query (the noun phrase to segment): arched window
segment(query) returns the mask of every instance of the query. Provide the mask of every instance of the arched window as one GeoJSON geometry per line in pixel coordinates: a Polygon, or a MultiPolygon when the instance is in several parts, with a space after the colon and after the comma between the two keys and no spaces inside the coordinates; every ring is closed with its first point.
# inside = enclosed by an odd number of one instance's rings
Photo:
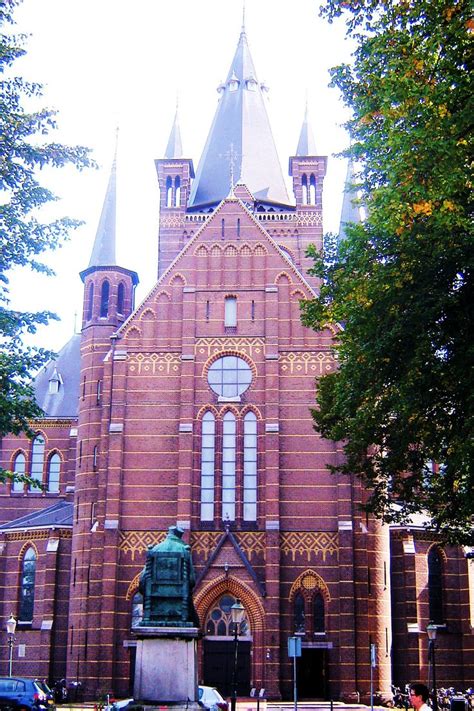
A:
{"type": "Polygon", "coordinates": [[[297,633],[305,633],[305,608],[304,597],[299,591],[294,598],[294,602],[293,606],[294,610],[294,631],[297,633]]]}
{"type": "MultiPolygon", "coordinates": [[[[24,453],[18,453],[15,458],[13,466],[13,470],[15,474],[24,475],[26,468],[26,461],[24,453]]],[[[11,487],[11,491],[17,493],[23,493],[25,484],[24,482],[18,481],[14,481],[11,487]]]]}
{"type": "Polygon", "coordinates": [[[313,629],[314,633],[325,633],[325,612],[324,599],[321,593],[317,592],[315,595],[313,601],[313,629]]]}
{"type": "Polygon", "coordinates": [[[316,182],[314,174],[313,173],[310,177],[309,196],[309,204],[314,205],[316,204],[316,182]]]}
{"type": "Polygon", "coordinates": [[[172,181],[171,177],[168,176],[166,180],[166,206],[168,207],[172,207],[172,181]]]}
{"type": "Polygon", "coordinates": [[[308,187],[307,176],[304,174],[302,177],[302,204],[304,205],[308,204],[308,187]]]}
{"type": "Polygon", "coordinates": [[[123,315],[124,313],[125,291],[125,287],[122,281],[118,286],[117,299],[117,310],[118,314],[123,315]]]}
{"type": "Polygon", "coordinates": [[[109,283],[106,279],[102,284],[101,291],[100,316],[102,318],[107,318],[109,309],[109,299],[110,287],[109,283]]]}
{"type": "MultiPolygon", "coordinates": [[[[45,440],[43,436],[39,434],[33,439],[32,450],[31,469],[30,474],[33,479],[43,482],[44,458],[45,444],[45,440]]],[[[32,487],[34,491],[39,491],[39,489],[32,487]]]]}
{"type": "Polygon", "coordinates": [[[256,415],[252,412],[245,414],[244,423],[244,454],[243,487],[243,518],[247,521],[255,521],[257,518],[257,420],[256,415]]]}
{"type": "Polygon", "coordinates": [[[235,521],[236,470],[236,419],[234,413],[228,412],[224,415],[223,422],[222,468],[222,520],[235,521]]]}
{"type": "Polygon", "coordinates": [[[54,453],[49,459],[48,463],[48,467],[47,484],[49,493],[59,493],[60,471],[61,460],[59,453],[54,453]]]}
{"type": "Polygon", "coordinates": [[[181,195],[180,177],[176,175],[175,182],[175,207],[179,207],[180,205],[180,193],[181,195]]]}
{"type": "MultiPolygon", "coordinates": [[[[236,598],[229,594],[224,594],[217,602],[214,606],[208,613],[205,624],[205,632],[207,636],[233,637],[235,631],[231,616],[231,606],[236,602],[236,598]]],[[[243,619],[240,625],[239,636],[248,636],[250,632],[247,614],[244,613],[243,619]]]]}
{"type": "Polygon", "coordinates": [[[210,412],[206,412],[202,420],[201,441],[201,521],[212,521],[214,517],[215,481],[215,416],[210,412]]]}
{"type": "Polygon", "coordinates": [[[132,603],[132,616],[131,627],[134,628],[138,626],[141,621],[143,617],[143,597],[140,592],[136,592],[133,598],[132,603]]]}
{"type": "Polygon", "coordinates": [[[443,601],[442,560],[440,552],[438,548],[434,547],[429,551],[428,558],[428,581],[429,603],[429,611],[430,621],[436,624],[443,624],[443,601]]]}
{"type": "Polygon", "coordinates": [[[88,294],[87,313],[86,318],[89,322],[92,319],[93,313],[94,288],[94,284],[92,282],[89,287],[88,294]]]}
{"type": "Polygon", "coordinates": [[[36,561],[36,554],[34,548],[30,547],[27,550],[23,558],[22,564],[21,577],[20,602],[19,607],[19,621],[26,622],[31,622],[33,618],[35,587],[36,561]]]}

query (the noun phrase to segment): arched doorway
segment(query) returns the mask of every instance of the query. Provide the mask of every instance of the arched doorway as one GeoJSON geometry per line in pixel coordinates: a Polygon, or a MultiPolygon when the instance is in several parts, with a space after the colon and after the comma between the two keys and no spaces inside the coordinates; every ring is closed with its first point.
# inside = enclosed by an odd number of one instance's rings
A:
{"type": "MultiPolygon", "coordinates": [[[[231,695],[232,690],[235,659],[235,632],[231,617],[230,607],[235,603],[237,598],[227,592],[217,599],[207,613],[205,624],[205,634],[203,640],[203,663],[202,667],[203,683],[210,686],[215,686],[225,696],[231,695]]],[[[250,691],[251,669],[251,654],[252,638],[247,613],[241,623],[238,636],[237,675],[237,694],[248,696],[250,691]]]]}

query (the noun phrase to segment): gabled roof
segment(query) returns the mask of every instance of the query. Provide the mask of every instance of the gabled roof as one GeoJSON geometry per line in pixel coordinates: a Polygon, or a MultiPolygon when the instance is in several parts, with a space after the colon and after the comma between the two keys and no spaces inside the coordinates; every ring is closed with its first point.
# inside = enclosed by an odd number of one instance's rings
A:
{"type": "Polygon", "coordinates": [[[54,528],[72,528],[73,520],[73,504],[69,502],[60,501],[52,506],[23,516],[0,526],[0,531],[7,532],[16,530],[54,528]]]}
{"type": "Polygon", "coordinates": [[[80,334],[74,334],[65,346],[60,350],[56,359],[48,362],[37,375],[34,380],[34,386],[36,401],[47,417],[60,418],[77,418],[80,380],[80,334]]]}
{"type": "Polygon", "coordinates": [[[239,181],[245,183],[256,199],[285,204],[290,204],[265,105],[264,93],[265,88],[258,82],[244,27],[242,29],[237,48],[225,82],[218,88],[221,95],[212,126],[199,164],[189,200],[189,206],[218,202],[229,194],[232,185],[239,181]]]}

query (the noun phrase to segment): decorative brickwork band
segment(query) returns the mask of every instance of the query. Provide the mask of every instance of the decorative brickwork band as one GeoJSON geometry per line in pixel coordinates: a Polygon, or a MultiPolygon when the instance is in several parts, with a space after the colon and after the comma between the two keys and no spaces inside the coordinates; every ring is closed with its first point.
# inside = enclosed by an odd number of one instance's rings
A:
{"type": "Polygon", "coordinates": [[[326,532],[289,532],[281,534],[280,543],[282,553],[291,556],[294,563],[297,555],[306,556],[308,561],[321,555],[324,562],[328,554],[338,556],[338,534],[326,532]]]}
{"type": "Polygon", "coordinates": [[[249,339],[247,338],[202,338],[196,340],[195,352],[208,357],[226,350],[226,352],[230,350],[247,354],[250,358],[264,352],[264,340],[260,338],[249,339]]]}
{"type": "Polygon", "coordinates": [[[279,359],[280,367],[283,372],[291,375],[300,373],[305,375],[313,373],[321,375],[333,370],[335,366],[335,359],[333,353],[329,351],[316,352],[314,351],[301,351],[299,352],[282,352],[279,359]]]}
{"type": "Polygon", "coordinates": [[[158,352],[160,353],[140,353],[128,358],[130,372],[137,372],[138,374],[167,375],[179,372],[181,363],[180,354],[174,353],[158,352]]]}
{"type": "Polygon", "coordinates": [[[149,545],[154,545],[164,540],[166,534],[163,532],[141,531],[126,531],[120,533],[119,543],[119,547],[122,552],[127,554],[131,554],[133,561],[136,554],[142,555],[149,545]]]}

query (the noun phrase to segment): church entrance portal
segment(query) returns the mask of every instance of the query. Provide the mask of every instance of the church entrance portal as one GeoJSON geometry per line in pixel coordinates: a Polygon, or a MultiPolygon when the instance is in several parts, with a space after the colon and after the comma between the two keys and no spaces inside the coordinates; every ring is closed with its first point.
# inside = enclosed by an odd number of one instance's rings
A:
{"type": "MultiPolygon", "coordinates": [[[[215,686],[223,696],[230,696],[232,692],[232,681],[235,657],[234,652],[234,640],[211,640],[203,639],[203,681],[204,685],[215,686]]],[[[251,666],[250,661],[251,641],[239,641],[238,646],[237,687],[237,695],[248,696],[250,692],[251,666]]]]}
{"type": "Polygon", "coordinates": [[[326,699],[326,649],[302,648],[302,655],[297,661],[297,685],[298,697],[301,699],[326,699]]]}

